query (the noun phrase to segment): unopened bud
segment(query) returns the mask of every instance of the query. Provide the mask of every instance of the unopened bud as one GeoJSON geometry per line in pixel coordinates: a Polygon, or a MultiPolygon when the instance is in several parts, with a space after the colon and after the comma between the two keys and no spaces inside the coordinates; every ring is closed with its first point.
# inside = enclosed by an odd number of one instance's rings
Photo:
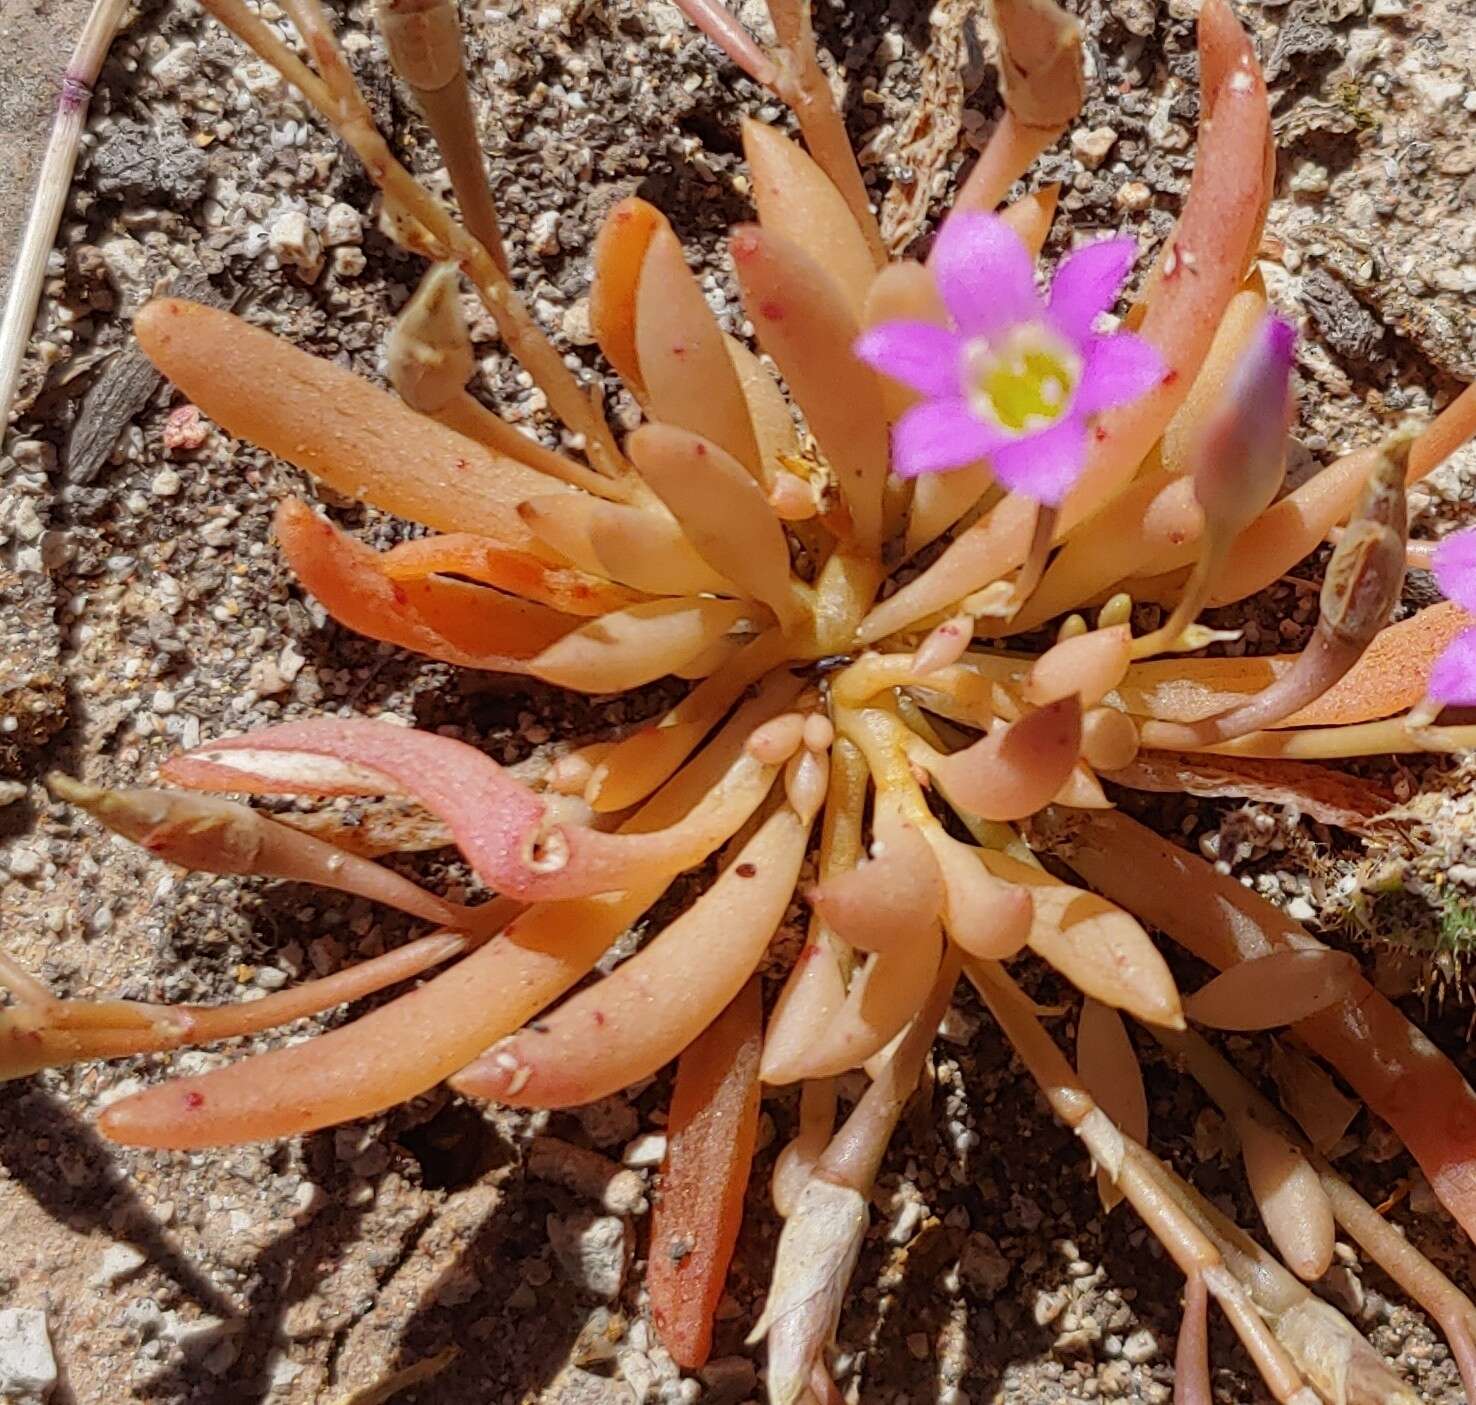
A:
{"type": "Polygon", "coordinates": [[[1225,379],[1222,398],[1190,449],[1195,494],[1204,511],[1207,529],[1220,542],[1231,541],[1273,501],[1284,479],[1288,421],[1290,372],[1294,357],[1296,336],[1293,326],[1275,314],[1267,314],[1225,379]]]}

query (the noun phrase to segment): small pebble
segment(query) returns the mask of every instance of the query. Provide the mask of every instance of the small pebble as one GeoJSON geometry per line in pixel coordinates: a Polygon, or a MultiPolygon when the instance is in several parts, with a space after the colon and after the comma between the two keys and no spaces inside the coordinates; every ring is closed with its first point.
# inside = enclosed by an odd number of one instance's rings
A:
{"type": "Polygon", "coordinates": [[[1114,198],[1118,208],[1126,212],[1140,212],[1147,209],[1152,203],[1153,197],[1151,188],[1141,181],[1127,181],[1119,188],[1114,198]]]}
{"type": "Polygon", "coordinates": [[[700,1369],[700,1378],[712,1396],[721,1401],[736,1401],[744,1399],[754,1390],[757,1382],[755,1362],[744,1356],[730,1356],[711,1360],[700,1369]]]}
{"type": "Polygon", "coordinates": [[[1117,141],[1117,132],[1108,125],[1090,129],[1078,129],[1072,133],[1070,141],[1073,154],[1086,170],[1094,170],[1100,167],[1117,141]]]}
{"type": "Polygon", "coordinates": [[[57,1366],[50,1342],[46,1313],[40,1309],[0,1309],[0,1398],[17,1405],[35,1405],[48,1399],[58,1380],[57,1366]]]}
{"type": "Polygon", "coordinates": [[[1155,1336],[1149,1329],[1143,1328],[1134,1332],[1123,1341],[1122,1356],[1132,1364],[1144,1364],[1158,1356],[1159,1348],[1155,1336]]]}
{"type": "Polygon", "coordinates": [[[15,846],[5,858],[5,866],[14,877],[21,878],[33,877],[40,873],[43,867],[43,860],[35,851],[24,846],[15,846]]]}
{"type": "Polygon", "coordinates": [[[309,226],[305,215],[299,211],[287,211],[274,221],[268,233],[268,247],[283,266],[294,268],[305,283],[313,283],[322,271],[323,263],[322,244],[318,236],[309,226]]]}
{"type": "Polygon", "coordinates": [[[359,245],[363,238],[363,222],[358,210],[340,201],[330,206],[325,216],[322,241],[329,249],[345,245],[359,245]]]}
{"type": "Polygon", "coordinates": [[[625,1166],[637,1169],[659,1167],[664,1159],[667,1151],[667,1138],[664,1134],[654,1133],[645,1133],[638,1136],[627,1144],[622,1154],[622,1161],[625,1166]]]}
{"type": "Polygon", "coordinates": [[[625,1222],[618,1217],[581,1212],[566,1216],[549,1215],[546,1222],[550,1243],[566,1277],[576,1288],[607,1300],[617,1299],[623,1285],[630,1254],[625,1222]]]}
{"type": "Polygon", "coordinates": [[[103,1287],[111,1285],[131,1275],[146,1263],[146,1255],[132,1244],[112,1244],[104,1251],[98,1268],[91,1278],[92,1287],[103,1287]]]}

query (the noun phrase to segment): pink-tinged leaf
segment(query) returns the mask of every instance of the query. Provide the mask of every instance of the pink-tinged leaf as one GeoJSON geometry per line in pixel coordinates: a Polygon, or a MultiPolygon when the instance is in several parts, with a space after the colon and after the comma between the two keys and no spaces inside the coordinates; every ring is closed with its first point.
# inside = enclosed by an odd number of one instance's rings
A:
{"type": "Polygon", "coordinates": [[[843,195],[815,161],[797,144],[772,127],[748,118],[742,122],[742,136],[752,195],[762,227],[804,247],[831,272],[859,317],[869,288],[877,274],[876,262],[843,195]]]}
{"type": "Polygon", "coordinates": [[[1188,393],[1211,345],[1224,311],[1242,283],[1249,241],[1259,221],[1265,179],[1264,158],[1270,119],[1264,80],[1252,65],[1237,69],[1223,86],[1212,124],[1205,113],[1193,179],[1180,222],[1170,236],[1158,279],[1147,294],[1147,313],[1137,331],[1161,353],[1167,371],[1154,391],[1104,415],[1095,432],[1092,452],[1081,480],[1066,507],[1061,526],[1064,533],[1108,503],[1130,479],[1188,393]]]}
{"type": "Polygon", "coordinates": [[[1070,696],[1076,696],[1084,708],[1093,707],[1121,683],[1131,659],[1131,630],[1127,625],[1102,628],[1062,640],[1050,648],[1034,662],[1026,678],[1024,697],[1034,706],[1044,706],[1070,696]]]}
{"type": "Polygon", "coordinates": [[[813,1078],[838,1074],[859,1067],[889,1044],[923,1006],[934,980],[943,950],[942,932],[937,923],[914,927],[905,943],[871,955],[852,979],[843,1005],[823,1030],[814,1032],[807,1047],[797,1056],[794,1077],[813,1078]]]}
{"type": "Polygon", "coordinates": [[[763,1016],[760,983],[755,979],[680,1056],[667,1127],[668,1152],[662,1168],[661,1193],[653,1208],[647,1282],[651,1316],[661,1342],[684,1369],[693,1370],[704,1364],[710,1352],[714,1321],[743,1218],[744,1201],[756,1145],[760,1111],[759,1067],[763,1016]]]}
{"type": "Polygon", "coordinates": [[[884,813],[877,821],[873,856],[851,869],[825,879],[810,891],[809,900],[829,928],[850,945],[869,951],[888,950],[908,941],[916,927],[936,920],[944,903],[944,881],[933,852],[916,827],[892,813],[884,813]]]}
{"type": "MultiPolygon", "coordinates": [[[[331,758],[384,777],[382,789],[411,795],[446,822],[457,844],[482,879],[495,891],[531,900],[573,898],[631,887],[693,846],[691,832],[672,844],[679,830],[638,836],[611,835],[579,825],[557,823],[548,812],[547,802],[519,783],[491,758],[455,739],[365,719],[324,719],[269,728],[245,738],[205,744],[190,755],[209,763],[218,753],[238,762],[244,745],[257,752],[331,758]]],[[[744,757],[730,774],[737,788],[725,798],[719,785],[690,820],[706,807],[712,827],[730,833],[767,790],[774,771],[744,757]]],[[[698,822],[697,850],[709,836],[708,823],[698,822]]]]}
{"type": "Polygon", "coordinates": [[[1000,881],[983,865],[980,848],[954,839],[936,825],[927,834],[944,881],[943,926],[955,944],[970,955],[989,960],[1004,960],[1016,955],[1029,939],[1033,917],[1033,903],[1029,893],[1019,886],[1000,881]]]}
{"type": "Polygon", "coordinates": [[[765,604],[787,628],[799,627],[804,616],[791,574],[789,548],[783,531],[753,475],[720,447],[694,433],[669,425],[651,424],[638,429],[629,439],[626,450],[644,479],[671,512],[697,551],[714,569],[737,586],[745,596],[765,604]]]}
{"type": "Polygon", "coordinates": [[[763,349],[773,357],[821,450],[837,476],[858,544],[873,550],[879,546],[882,524],[882,497],[888,466],[887,426],[879,383],[873,372],[854,358],[853,348],[861,329],[856,313],[830,273],[801,247],[756,227],[745,225],[734,232],[730,247],[744,302],[763,349]]]}
{"type": "Polygon", "coordinates": [[[1148,1135],[1148,1106],[1140,1063],[1121,1015],[1114,1009],[1088,997],[1083,1002],[1078,1022],[1077,1063],[1079,1074],[1094,1099],[1125,1134],[1140,1143],[1146,1143],[1148,1135]]]}
{"type": "MultiPolygon", "coordinates": [[[[1298,1024],[1296,1033],[1341,1074],[1377,1115],[1388,1121],[1423,1168],[1435,1192],[1469,1234],[1476,1235],[1476,1094],[1449,1060],[1387,1000],[1360,978],[1348,999],[1298,1024]]],[[[1317,946],[1303,928],[1243,885],[1116,811],[1073,816],[1070,842],[1059,850],[1063,859],[1095,887],[1123,903],[1197,955],[1221,969],[1274,950],[1317,946]]]]}
{"type": "Polygon", "coordinates": [[[593,260],[594,270],[589,302],[591,327],[599,346],[633,395],[643,403],[648,399],[636,345],[636,302],[641,273],[649,243],[657,231],[670,229],[665,217],[648,202],[632,197],[618,203],[604,219],[596,239],[593,260]]]}
{"type": "Polygon", "coordinates": [[[1067,780],[1080,755],[1081,702],[1073,694],[1027,714],[1014,724],[998,724],[987,736],[967,748],[928,762],[953,803],[973,814],[989,820],[1006,821],[1023,819],[1045,806],[1067,780]]]}
{"type": "Polygon", "coordinates": [[[651,595],[738,594],[737,590],[702,559],[673,518],[654,504],[649,508],[612,503],[581,494],[576,496],[530,498],[519,504],[518,513],[538,539],[589,573],[614,579],[651,595]]]}
{"type": "Polygon", "coordinates": [[[1022,563],[1029,549],[1037,514],[1037,504],[1024,496],[1011,494],[965,531],[959,534],[932,566],[875,607],[855,633],[858,644],[874,643],[926,616],[955,606],[963,597],[1003,577],[1022,563]]]}
{"type": "Polygon", "coordinates": [[[1208,1329],[1208,1309],[1209,1295],[1201,1273],[1193,1272],[1186,1281],[1183,1316],[1180,1325],[1174,1363],[1174,1405],[1214,1405],[1210,1376],[1208,1329]]]}
{"type": "Polygon", "coordinates": [[[698,657],[723,638],[753,607],[741,601],[694,597],[648,601],[605,616],[568,633],[528,662],[527,671],[549,683],[593,694],[617,693],[648,683],[672,673],[698,657]]]}
{"type": "Polygon", "coordinates": [[[1096,894],[1064,883],[1040,868],[995,851],[983,850],[980,858],[997,878],[1027,888],[1033,901],[1033,919],[1028,946],[1070,980],[1084,994],[1146,1022],[1172,1028],[1183,1028],[1182,1006],[1171,973],[1147,933],[1134,917],[1096,894]]]}
{"type": "MultiPolygon", "coordinates": [[[[190,1149],[290,1135],[372,1114],[425,1092],[581,980],[613,941],[660,895],[675,869],[616,896],[541,904],[517,916],[511,927],[445,975],[327,1035],[249,1058],[203,1076],[171,1081],[109,1106],[99,1120],[105,1134],[127,1144],[190,1149]]],[[[750,732],[784,703],[757,698],[739,708],[704,751],[621,828],[629,837],[669,829],[687,816],[722,779],[750,732]]]]}
{"type": "Polygon", "coordinates": [[[529,1027],[502,1040],[453,1078],[453,1086],[465,1094],[520,1106],[563,1108],[597,1100],[651,1075],[682,1052],[738,993],[753,972],[786,912],[804,857],[811,821],[783,805],[761,828],[698,901],[610,975],[585,988],[529,1027]]]}
{"type": "Polygon", "coordinates": [[[1272,1242],[1288,1267],[1305,1281],[1315,1281],[1329,1269],[1334,1251],[1335,1227],[1332,1207],[1317,1175],[1303,1151],[1278,1130],[1262,1126],[1250,1115],[1237,1119],[1243,1161],[1251,1191],[1272,1242]]]}
{"type": "Polygon", "coordinates": [[[1361,1103],[1344,1095],[1333,1077],[1322,1066],[1294,1048],[1275,1039],[1271,1041],[1270,1073],[1277,1086],[1283,1107],[1290,1113],[1316,1152],[1327,1156],[1343,1137],[1361,1108],[1361,1103]]]}
{"type": "Polygon", "coordinates": [[[1193,1021],[1218,1029],[1241,1031],[1262,1030],[1295,1023],[1341,1002],[1361,979],[1357,959],[1345,953],[1316,948],[1273,952],[1231,967],[1184,1000],[1185,1015],[1193,1021]]]}

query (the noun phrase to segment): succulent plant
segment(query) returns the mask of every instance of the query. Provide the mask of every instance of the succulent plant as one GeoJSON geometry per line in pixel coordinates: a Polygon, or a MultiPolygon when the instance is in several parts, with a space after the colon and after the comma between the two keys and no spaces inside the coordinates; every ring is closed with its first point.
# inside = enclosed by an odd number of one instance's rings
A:
{"type": "Polygon", "coordinates": [[[1439,715],[1468,697],[1465,545],[1438,556],[1451,603],[1390,623],[1409,559],[1404,493],[1476,429],[1476,391],[1283,489],[1294,338],[1253,269],[1275,171],[1267,95],[1251,46],[1223,0],[1206,0],[1199,19],[1202,114],[1198,162],[1181,218],[1121,321],[1105,325],[1136,252],[1123,238],[1086,245],[1061,262],[1047,301],[1033,283],[1056,200],[1048,188],[995,207],[1077,114],[1083,90],[1078,24],[1048,0],[995,0],[1005,114],[941,227],[929,261],[888,260],[799,0],[769,0],[777,47],[765,52],[715,0],[685,0],[687,16],[794,112],[807,151],[773,126],[743,126],[758,223],[734,230],[729,249],[759,352],[719,328],[661,212],[634,198],[611,211],[595,244],[592,331],[645,417],[622,443],[513,288],[469,113],[454,10],[447,0],[385,0],[378,14],[391,55],[441,143],[464,222],[411,178],[378,133],[317,0],[284,0],[311,64],[240,0],[204,0],[207,9],[301,92],[366,165],[396,238],[432,263],[387,347],[395,396],[215,308],[162,298],[135,319],[141,347],[205,415],[338,490],[433,532],[377,553],[295,498],[279,505],[276,536],[300,583],[349,629],[445,662],[608,695],[674,675],[692,686],[656,723],[567,752],[531,784],[464,742],[367,718],[319,718],[213,740],[164,766],[171,790],[105,791],[57,777],[56,792],[167,862],[321,883],[401,908],[441,929],[360,966],[233,1008],[61,999],[1,957],[0,1073],[13,1077],[69,1060],[156,1051],[253,1032],[446,968],[339,1030],[112,1102],[101,1129],[136,1146],[195,1148],[294,1134],[379,1111],[447,1079],[464,1095],[528,1107],[578,1106],[679,1064],[658,1239],[683,1246],[651,1273],[653,1317],[681,1364],[704,1358],[751,1166],[760,1085],[801,1085],[801,1131],[780,1157],[773,1197],[786,1222],[764,1319],[775,1405],[836,1397],[825,1355],[867,1225],[867,1195],[960,975],[966,976],[1096,1166],[1105,1202],[1130,1201],[1187,1276],[1179,1398],[1209,1401],[1204,1313],[1216,1300],[1279,1400],[1415,1400],[1347,1320],[1303,1286],[1327,1269],[1339,1225],[1442,1323],[1468,1383],[1476,1388],[1472,1304],[1351,1190],[1326,1162],[1330,1077],[1298,1050],[1282,1057],[1284,1115],[1189,1027],[1291,1029],[1400,1134],[1457,1220],[1476,1233],[1476,1098],[1453,1066],[1339,954],[1240,885],[1116,811],[1104,785],[1306,798],[1358,787],[1321,764],[1342,757],[1476,746],[1476,729],[1439,715]],[[1147,1104],[1124,1013],[1154,1035],[1225,1110],[1276,1255],[1261,1247],[1148,1150],[1147,1104]],[[364,857],[220,794],[387,795],[417,804],[497,897],[470,909],[439,898],[364,857]],[[1250,598],[1332,538],[1316,633],[1297,657],[1208,657],[1200,610],[1250,598]],[[565,452],[532,441],[467,392],[472,351],[456,298],[467,280],[571,437],[565,452]],[[1083,993],[1074,1071],[1005,967],[1031,953],[1083,993]],[[676,877],[717,857],[716,875],[694,902],[607,976],[579,984],[676,877]],[[766,1021],[752,978],[798,894],[810,907],[808,936],[766,1021]],[[1146,927],[1225,971],[1184,1000],[1146,927]],[[861,1067],[871,1082],[838,1128],[836,1077],[861,1067]],[[1134,636],[1133,605],[1168,606],[1163,626],[1134,636]]]}

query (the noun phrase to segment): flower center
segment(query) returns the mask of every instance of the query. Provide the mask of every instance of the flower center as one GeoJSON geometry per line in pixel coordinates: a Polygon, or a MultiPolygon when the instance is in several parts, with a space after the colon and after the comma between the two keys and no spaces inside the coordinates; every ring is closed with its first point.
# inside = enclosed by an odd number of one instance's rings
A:
{"type": "Polygon", "coordinates": [[[1040,431],[1055,423],[1068,408],[1081,374],[1081,359],[1072,347],[1048,330],[1034,325],[1015,328],[997,345],[979,337],[966,346],[963,361],[964,392],[973,414],[1017,436],[1040,431]]]}

